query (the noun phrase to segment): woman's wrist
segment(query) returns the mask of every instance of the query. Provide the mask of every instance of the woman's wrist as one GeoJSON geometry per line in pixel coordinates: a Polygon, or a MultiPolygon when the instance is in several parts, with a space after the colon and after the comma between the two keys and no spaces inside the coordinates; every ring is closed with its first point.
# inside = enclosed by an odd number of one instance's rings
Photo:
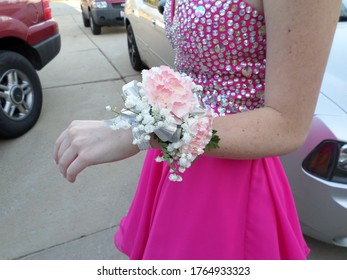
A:
{"type": "Polygon", "coordinates": [[[151,136],[151,138],[149,142],[151,146],[151,148],[158,149],[162,148],[161,147],[160,143],[158,142],[157,138],[156,138],[154,133],[152,133],[151,136]]]}

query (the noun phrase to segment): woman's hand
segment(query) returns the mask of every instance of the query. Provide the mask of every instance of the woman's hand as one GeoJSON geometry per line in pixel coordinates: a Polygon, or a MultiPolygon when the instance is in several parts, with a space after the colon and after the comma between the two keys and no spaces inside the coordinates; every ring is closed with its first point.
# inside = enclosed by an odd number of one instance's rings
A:
{"type": "Polygon", "coordinates": [[[93,165],[121,160],[129,157],[139,152],[138,146],[132,144],[133,138],[131,130],[113,130],[103,121],[73,121],[67,129],[63,131],[56,141],[54,149],[54,159],[62,174],[68,181],[73,182],[75,181],[78,174],[87,167],[93,165]]]}

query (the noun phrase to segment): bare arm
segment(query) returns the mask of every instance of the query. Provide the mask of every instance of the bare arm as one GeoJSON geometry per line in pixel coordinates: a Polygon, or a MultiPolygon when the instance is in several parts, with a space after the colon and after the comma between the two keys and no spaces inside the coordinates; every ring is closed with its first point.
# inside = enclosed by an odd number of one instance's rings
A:
{"type": "MultiPolygon", "coordinates": [[[[207,155],[217,157],[245,159],[264,157],[288,153],[301,145],[306,137],[310,125],[333,37],[340,8],[341,0],[263,0],[267,31],[267,61],[265,107],[258,110],[217,118],[213,124],[221,139],[220,148],[207,153],[207,155]]],[[[87,167],[92,165],[120,160],[131,156],[139,152],[138,148],[132,144],[132,135],[130,130],[113,131],[102,121],[73,122],[59,137],[55,145],[54,158],[61,172],[70,182],[74,182],[78,174],[87,167]]],[[[152,140],[153,147],[159,145],[152,140]]]]}
{"type": "Polygon", "coordinates": [[[221,139],[221,148],[208,152],[209,156],[244,159],[281,155],[293,151],[303,143],[307,135],[315,107],[321,83],[337,22],[341,4],[341,0],[333,0],[329,1],[323,0],[263,0],[267,32],[267,58],[265,100],[265,108],[243,113],[217,118],[213,124],[221,139]]]}

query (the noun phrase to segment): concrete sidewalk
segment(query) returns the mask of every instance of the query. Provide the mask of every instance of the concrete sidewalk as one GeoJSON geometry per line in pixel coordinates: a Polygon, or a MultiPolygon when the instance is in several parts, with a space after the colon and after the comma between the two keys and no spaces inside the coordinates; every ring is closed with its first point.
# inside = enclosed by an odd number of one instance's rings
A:
{"type": "Polygon", "coordinates": [[[126,258],[113,247],[113,235],[122,216],[125,215],[134,194],[144,154],[140,154],[123,162],[102,165],[86,169],[79,177],[75,184],[68,183],[60,174],[52,159],[53,145],[60,132],[74,119],[105,119],[113,116],[104,109],[106,105],[122,106],[122,101],[119,95],[123,84],[133,79],[139,79],[138,73],[132,70],[128,60],[125,27],[103,28],[102,35],[98,36],[92,35],[90,29],[83,27],[78,1],[52,1],[51,5],[54,17],[58,21],[62,40],[62,48],[60,54],[39,73],[44,91],[44,103],[40,119],[33,129],[20,138],[6,141],[0,139],[0,171],[1,175],[0,202],[0,259],[122,259],[126,258]]]}

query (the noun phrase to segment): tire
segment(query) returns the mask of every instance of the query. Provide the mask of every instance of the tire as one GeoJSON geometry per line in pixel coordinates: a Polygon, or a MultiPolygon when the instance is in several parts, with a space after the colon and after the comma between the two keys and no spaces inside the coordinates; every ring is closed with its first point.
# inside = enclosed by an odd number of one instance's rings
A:
{"type": "Polygon", "coordinates": [[[134,70],[139,71],[143,70],[143,69],[147,68],[145,64],[142,62],[137,46],[135,38],[131,25],[130,24],[126,27],[127,33],[127,38],[128,48],[129,58],[132,66],[134,70]]]}
{"type": "Polygon", "coordinates": [[[39,77],[36,71],[29,61],[24,57],[17,53],[9,51],[0,51],[0,138],[15,138],[21,136],[34,126],[40,116],[42,105],[42,89],[39,77]]]}
{"type": "Polygon", "coordinates": [[[83,10],[82,13],[82,20],[85,28],[86,27],[90,27],[90,21],[88,17],[83,13],[83,10]]]}
{"type": "Polygon", "coordinates": [[[101,26],[97,24],[96,23],[92,15],[91,14],[90,12],[89,14],[89,18],[91,30],[94,35],[98,35],[101,34],[101,26]]]}

